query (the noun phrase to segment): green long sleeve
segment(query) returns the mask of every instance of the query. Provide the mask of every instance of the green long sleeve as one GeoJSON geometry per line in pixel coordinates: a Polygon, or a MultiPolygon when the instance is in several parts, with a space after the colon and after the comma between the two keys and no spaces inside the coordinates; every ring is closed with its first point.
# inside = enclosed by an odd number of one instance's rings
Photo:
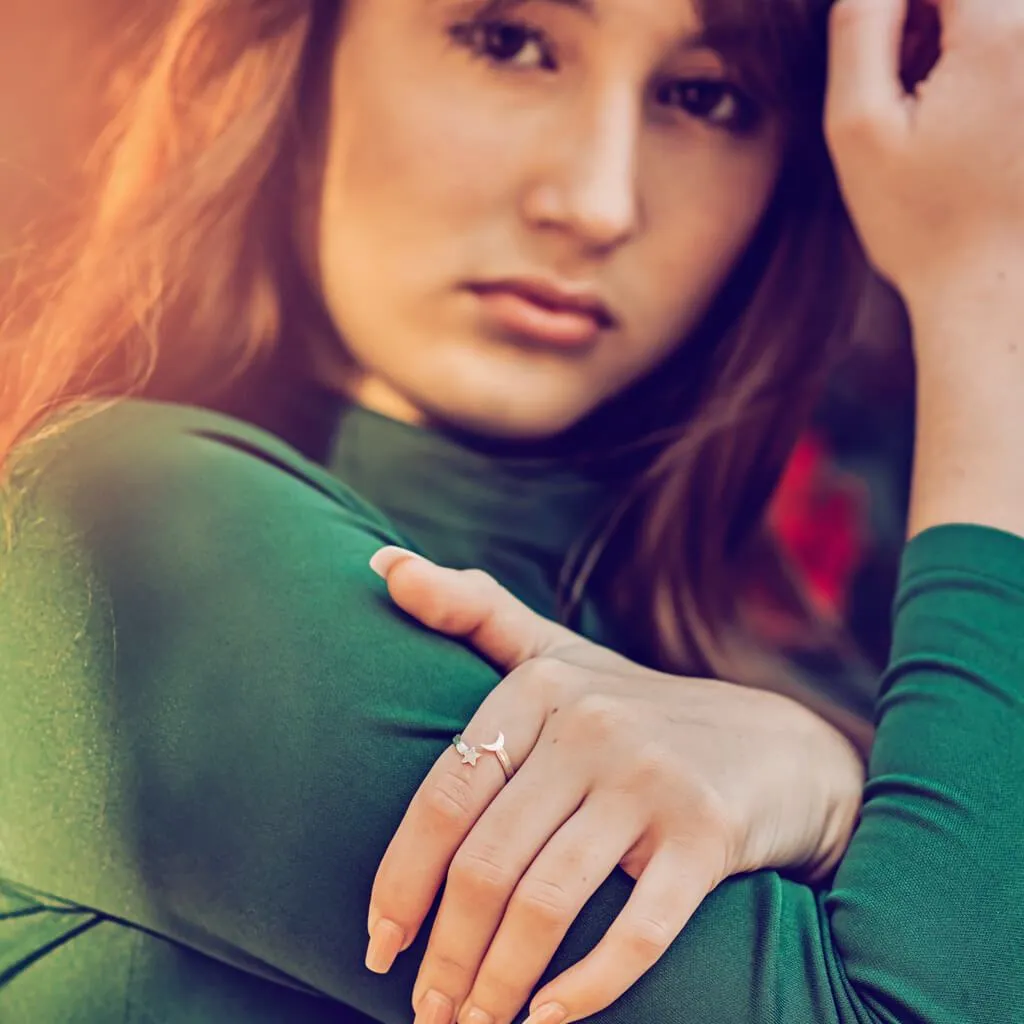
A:
{"type": "MultiPolygon", "coordinates": [[[[383,980],[362,968],[369,888],[380,857],[421,777],[498,679],[493,669],[462,646],[419,628],[394,609],[366,562],[380,544],[411,541],[379,511],[325,471],[258,431],[206,413],[129,404],[78,426],[39,457],[40,472],[14,511],[17,541],[0,565],[0,888],[0,1021],[272,1022],[350,1020],[348,1006],[387,1024],[409,1021],[409,998],[424,937],[383,980]]],[[[731,880],[712,893],[662,961],[599,1020],[767,1024],[823,1022],[962,1024],[1024,1021],[1024,855],[1024,648],[1024,541],[982,529],[950,527],[919,537],[907,550],[897,608],[895,649],[879,700],[879,724],[862,821],[830,892],[817,892],[767,871],[731,880]]],[[[631,883],[618,874],[604,885],[579,918],[552,967],[562,970],[592,946],[624,903],[631,883]]]]}

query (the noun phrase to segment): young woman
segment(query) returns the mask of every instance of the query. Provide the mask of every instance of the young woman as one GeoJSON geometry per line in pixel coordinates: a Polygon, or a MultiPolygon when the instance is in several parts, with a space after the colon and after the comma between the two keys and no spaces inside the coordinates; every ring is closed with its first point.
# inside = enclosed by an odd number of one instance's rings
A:
{"type": "MultiPolygon", "coordinates": [[[[177,5],[132,89],[84,238],[57,256],[45,286],[17,292],[0,350],[9,535],[0,594],[3,919],[0,1006],[15,1019],[207,1021],[408,1020],[411,996],[420,1022],[511,1020],[556,945],[555,973],[596,947],[594,960],[534,997],[534,1020],[776,1021],[1013,1019],[1024,996],[1012,953],[1024,936],[1013,834],[1021,815],[1021,666],[1012,638],[1024,624],[1024,547],[1020,520],[1024,499],[1003,432],[1016,421],[1013,271],[1019,223],[1011,116],[1021,3],[948,5],[947,52],[913,104],[896,84],[902,4],[848,0],[837,10],[832,122],[848,194],[873,259],[904,293],[918,329],[922,417],[914,532],[945,524],[910,545],[864,814],[833,887],[819,890],[759,867],[830,873],[848,840],[860,801],[861,766],[844,734],[784,695],[665,676],[683,668],[784,688],[788,680],[745,640],[743,606],[734,598],[763,504],[860,286],[820,131],[825,4],[534,0],[190,1],[177,5]],[[599,855],[571,874],[559,915],[516,915],[539,900],[502,899],[516,864],[486,890],[455,872],[425,958],[424,917],[446,867],[481,851],[543,864],[553,801],[531,813],[539,782],[563,797],[582,784],[589,797],[558,812],[599,855]],[[403,609],[478,646],[489,661],[397,612],[367,564],[381,546],[399,544],[456,568],[482,567],[524,602],[389,552],[374,561],[403,609]],[[605,862],[624,825],[612,792],[645,795],[631,847],[605,862]],[[494,822],[525,793],[524,839],[494,822]],[[481,956],[527,949],[530,962],[510,973],[481,956]],[[534,617],[558,613],[599,648],[534,617]],[[704,890],[734,873],[673,940],[704,890]],[[974,973],[962,978],[948,964],[969,944],[974,973]],[[625,696],[643,729],[620,736],[625,696]],[[616,859],[640,879],[634,901],[614,867],[616,859]],[[962,356],[975,329],[988,342],[981,359],[962,356]],[[371,896],[374,870],[408,808],[371,896]],[[609,949],[633,953],[609,972],[609,949]]],[[[850,717],[793,687],[852,737],[850,717]]]]}

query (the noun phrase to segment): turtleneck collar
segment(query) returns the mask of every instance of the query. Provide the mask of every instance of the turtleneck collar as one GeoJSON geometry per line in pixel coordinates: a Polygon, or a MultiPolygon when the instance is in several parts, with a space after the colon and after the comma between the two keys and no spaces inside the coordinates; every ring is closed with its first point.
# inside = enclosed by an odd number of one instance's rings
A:
{"type": "Polygon", "coordinates": [[[268,382],[267,389],[248,394],[225,410],[273,431],[325,469],[390,519],[412,548],[448,567],[485,569],[540,613],[556,618],[562,573],[570,556],[587,544],[625,491],[637,468],[634,456],[614,455],[587,430],[545,442],[500,442],[437,427],[421,427],[398,421],[307,384],[299,387],[294,380],[268,382]]]}
{"type": "Polygon", "coordinates": [[[452,568],[484,568],[543,614],[555,616],[560,576],[569,553],[587,541],[614,499],[617,491],[605,478],[583,472],[560,458],[489,453],[470,446],[465,440],[438,430],[409,425],[355,405],[340,405],[325,468],[387,515],[419,551],[452,568]]]}
{"type": "Polygon", "coordinates": [[[560,458],[490,453],[471,446],[463,439],[436,429],[411,426],[355,405],[340,406],[326,468],[411,532],[459,531],[533,550],[540,556],[562,558],[587,531],[610,499],[610,486],[596,475],[588,475],[560,458]]]}

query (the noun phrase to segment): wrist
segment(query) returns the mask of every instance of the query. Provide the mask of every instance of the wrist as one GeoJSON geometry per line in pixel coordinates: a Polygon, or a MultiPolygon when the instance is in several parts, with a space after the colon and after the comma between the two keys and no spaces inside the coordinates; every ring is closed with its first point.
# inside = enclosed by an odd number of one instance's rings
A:
{"type": "Polygon", "coordinates": [[[1013,258],[979,257],[974,260],[920,277],[899,290],[907,309],[919,371],[938,370],[947,365],[961,365],[965,368],[978,367],[977,372],[985,372],[983,357],[1002,358],[1010,348],[1004,342],[1015,342],[1021,333],[1024,320],[1024,252],[1013,258]]]}
{"type": "Polygon", "coordinates": [[[991,312],[972,329],[950,331],[950,321],[940,328],[941,335],[921,339],[922,347],[929,347],[929,357],[918,360],[917,423],[909,531],[911,537],[933,526],[962,523],[993,527],[1024,536],[1024,453],[1020,450],[1024,431],[1024,317],[994,317],[991,312]],[[930,347],[937,337],[947,345],[930,347]]]}
{"type": "Polygon", "coordinates": [[[980,435],[1003,435],[1020,413],[1024,391],[1024,260],[1021,273],[1009,275],[998,261],[979,261],[969,272],[936,276],[928,288],[921,281],[906,296],[915,360],[919,405],[918,432],[939,429],[952,440],[969,434],[972,442],[980,435]]]}
{"type": "Polygon", "coordinates": [[[912,328],[917,374],[917,422],[914,475],[909,525],[911,537],[932,526],[960,523],[988,526],[1024,535],[1024,464],[1019,443],[1024,434],[1024,301],[1021,280],[1024,261],[1018,250],[975,249],[971,261],[963,260],[926,283],[923,277],[904,293],[912,328]]]}

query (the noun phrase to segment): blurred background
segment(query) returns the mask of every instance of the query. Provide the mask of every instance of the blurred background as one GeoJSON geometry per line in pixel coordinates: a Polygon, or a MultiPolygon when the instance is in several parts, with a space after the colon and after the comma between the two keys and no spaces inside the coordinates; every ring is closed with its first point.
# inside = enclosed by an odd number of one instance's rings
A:
{"type": "Polygon", "coordinates": [[[39,212],[66,180],[68,167],[81,159],[99,113],[95,99],[100,83],[88,57],[90,50],[112,30],[128,5],[122,0],[3,0],[0,12],[0,247],[7,253],[17,229],[39,212]]]}
{"type": "MultiPolygon", "coordinates": [[[[881,290],[864,314],[855,352],[837,372],[811,426],[792,459],[771,510],[770,523],[812,605],[828,618],[847,627],[872,662],[882,663],[887,653],[889,608],[904,527],[912,429],[912,366],[891,298],[881,290]]],[[[104,114],[100,97],[110,82],[96,55],[145,35],[163,4],[142,5],[136,0],[0,0],[0,286],[16,265],[18,232],[60,204],[75,170],[84,159],[104,114]]],[[[781,646],[800,646],[799,628],[783,608],[765,621],[781,646]]]]}

